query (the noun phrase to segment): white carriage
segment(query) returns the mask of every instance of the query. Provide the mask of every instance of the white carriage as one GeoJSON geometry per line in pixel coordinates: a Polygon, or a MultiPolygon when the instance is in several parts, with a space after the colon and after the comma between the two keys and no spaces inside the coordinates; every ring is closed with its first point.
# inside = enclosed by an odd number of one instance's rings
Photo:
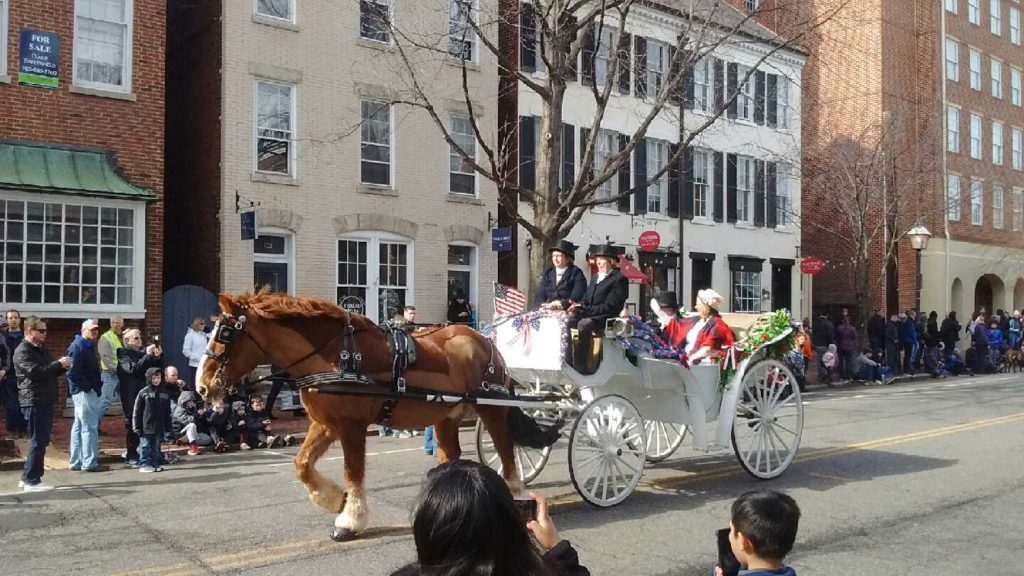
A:
{"type": "MultiPolygon", "coordinates": [[[[639,483],[645,462],[658,462],[672,455],[689,433],[694,450],[705,452],[726,449],[731,445],[740,465],[750,474],[763,480],[779,476],[793,461],[802,437],[803,407],[797,380],[785,362],[766,355],[769,346],[789,335],[787,331],[766,342],[735,363],[735,369],[724,386],[720,385],[722,370],[718,362],[685,367],[679,361],[658,359],[642,353],[631,357],[615,340],[632,328],[622,319],[610,320],[602,340],[602,358],[596,373],[584,376],[563,360],[562,317],[533,313],[517,321],[508,319],[495,325],[492,337],[507,363],[518,392],[526,398],[545,399],[531,414],[541,419],[572,421],[568,439],[568,465],[573,486],[585,501],[602,508],[625,501],[639,483]]],[[[547,461],[551,449],[537,450],[517,446],[515,456],[521,479],[527,483],[537,477],[547,461]]],[[[476,434],[477,451],[482,461],[500,470],[500,465],[486,432],[478,423],[476,434]]],[[[760,315],[724,314],[724,318],[741,340],[760,315]]]]}

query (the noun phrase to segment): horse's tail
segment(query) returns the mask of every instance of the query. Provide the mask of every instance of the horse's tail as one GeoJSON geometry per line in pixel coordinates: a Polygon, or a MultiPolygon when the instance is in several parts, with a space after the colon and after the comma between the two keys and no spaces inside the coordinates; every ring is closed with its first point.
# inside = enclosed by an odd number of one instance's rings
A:
{"type": "Polygon", "coordinates": [[[511,407],[508,412],[508,423],[513,439],[516,444],[536,449],[541,449],[553,445],[561,435],[561,422],[556,422],[552,424],[539,424],[536,420],[526,415],[519,407],[511,407]]]}

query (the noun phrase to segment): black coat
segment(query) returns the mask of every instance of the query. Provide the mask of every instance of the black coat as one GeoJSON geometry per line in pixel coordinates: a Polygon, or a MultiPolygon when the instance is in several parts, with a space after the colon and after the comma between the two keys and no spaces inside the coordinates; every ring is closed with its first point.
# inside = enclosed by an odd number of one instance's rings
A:
{"type": "Polygon", "coordinates": [[[590,318],[602,328],[607,320],[618,316],[624,307],[628,296],[628,279],[617,269],[612,269],[602,281],[598,283],[596,274],[592,277],[585,293],[578,302],[579,306],[577,310],[579,319],[590,318]]]}
{"type": "Polygon", "coordinates": [[[18,346],[14,353],[13,362],[17,375],[19,405],[25,407],[55,404],[58,397],[58,377],[66,371],[60,363],[54,360],[50,352],[43,346],[37,346],[24,339],[18,346]]]}
{"type": "Polygon", "coordinates": [[[471,324],[473,319],[472,316],[472,307],[467,301],[461,304],[459,304],[457,300],[453,300],[448,307],[447,316],[447,321],[452,323],[467,324],[471,324]],[[459,315],[465,311],[466,316],[461,316],[459,315]]]}
{"type": "Polygon", "coordinates": [[[954,343],[960,340],[960,332],[961,326],[959,322],[953,318],[949,317],[943,320],[940,330],[940,336],[943,342],[948,343],[954,343]]]}
{"type": "Polygon", "coordinates": [[[870,342],[880,344],[884,343],[885,337],[885,320],[881,315],[875,314],[867,321],[866,329],[870,342]]]}
{"type": "Polygon", "coordinates": [[[129,418],[133,411],[135,404],[136,395],[147,386],[145,375],[148,369],[163,367],[161,358],[149,355],[143,350],[135,350],[129,347],[123,347],[116,352],[118,361],[117,372],[119,383],[119,393],[122,403],[123,413],[127,423],[131,424],[129,418]]]}
{"type": "Polygon", "coordinates": [[[820,316],[814,320],[812,331],[812,343],[815,348],[826,348],[831,344],[835,344],[835,332],[833,323],[827,318],[823,316],[820,316]]]}
{"type": "Polygon", "coordinates": [[[579,302],[587,291],[587,281],[581,269],[570,263],[560,281],[556,284],[557,273],[555,267],[549,267],[542,277],[539,289],[535,298],[535,305],[559,301],[564,309],[569,308],[570,302],[579,302]]]}
{"type": "MultiPolygon", "coordinates": [[[[132,422],[132,430],[139,435],[161,435],[171,430],[170,397],[160,386],[146,386],[143,390],[139,391],[135,400],[132,422]]],[[[159,370],[157,367],[149,370],[159,370]]]]}
{"type": "MultiPolygon", "coordinates": [[[[553,548],[544,554],[543,558],[546,564],[556,570],[559,575],[566,576],[590,576],[589,570],[580,564],[577,552],[568,541],[562,540],[553,548]]],[[[392,572],[391,576],[420,576],[422,572],[420,565],[413,563],[392,572]]]]}

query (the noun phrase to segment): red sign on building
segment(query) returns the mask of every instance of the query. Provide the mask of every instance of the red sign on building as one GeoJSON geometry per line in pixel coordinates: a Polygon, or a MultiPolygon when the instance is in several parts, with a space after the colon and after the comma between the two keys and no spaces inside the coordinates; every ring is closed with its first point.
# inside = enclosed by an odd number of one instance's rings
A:
{"type": "Polygon", "coordinates": [[[814,275],[820,272],[824,269],[825,265],[824,261],[817,257],[807,257],[802,260],[800,266],[801,272],[805,274],[814,275]]]}
{"type": "Polygon", "coordinates": [[[648,251],[656,250],[660,245],[660,236],[657,231],[649,230],[640,234],[638,240],[638,244],[641,250],[648,251]]]}

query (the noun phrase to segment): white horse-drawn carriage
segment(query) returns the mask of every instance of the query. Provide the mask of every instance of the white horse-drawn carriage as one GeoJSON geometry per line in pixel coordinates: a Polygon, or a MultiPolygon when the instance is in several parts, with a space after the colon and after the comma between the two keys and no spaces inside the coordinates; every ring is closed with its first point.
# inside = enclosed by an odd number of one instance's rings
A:
{"type": "MultiPolygon", "coordinates": [[[[585,376],[564,361],[564,316],[540,312],[498,320],[490,332],[516,383],[516,389],[538,419],[573,421],[568,437],[568,463],[572,482],[584,501],[604,508],[624,501],[639,483],[645,463],[661,461],[673,454],[689,433],[694,450],[709,452],[728,448],[730,442],[741,467],[760,480],[778,477],[792,462],[800,443],[803,426],[803,408],[797,381],[785,362],[767,352],[790,335],[788,328],[752,344],[745,332],[769,316],[730,314],[723,317],[737,334],[738,345],[724,369],[719,361],[687,367],[675,359],[657,359],[645,353],[628,354],[617,339],[631,335],[632,325],[624,319],[611,320],[602,339],[602,358],[596,372],[585,376]],[[712,438],[710,423],[718,422],[712,438]]],[[[520,477],[528,483],[541,472],[552,448],[538,450],[517,446],[515,455],[520,477]]],[[[476,442],[480,460],[497,469],[501,467],[486,431],[478,424],[476,442]]]]}

